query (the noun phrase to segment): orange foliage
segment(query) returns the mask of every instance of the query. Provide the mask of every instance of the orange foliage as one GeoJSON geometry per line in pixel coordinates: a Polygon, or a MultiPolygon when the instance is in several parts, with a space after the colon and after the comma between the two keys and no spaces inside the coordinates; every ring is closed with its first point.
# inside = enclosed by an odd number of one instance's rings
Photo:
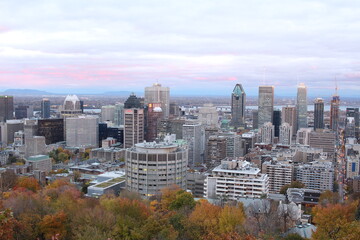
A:
{"type": "Polygon", "coordinates": [[[31,177],[22,177],[18,178],[17,182],[14,188],[14,190],[17,190],[22,188],[25,189],[35,192],[37,192],[41,188],[38,182],[35,178],[31,177]]]}
{"type": "Polygon", "coordinates": [[[40,223],[40,229],[41,231],[44,235],[46,239],[50,239],[54,237],[57,237],[57,239],[65,239],[66,237],[67,232],[66,227],[67,218],[66,214],[62,211],[59,212],[53,215],[48,215],[44,216],[44,217],[40,223]]]}

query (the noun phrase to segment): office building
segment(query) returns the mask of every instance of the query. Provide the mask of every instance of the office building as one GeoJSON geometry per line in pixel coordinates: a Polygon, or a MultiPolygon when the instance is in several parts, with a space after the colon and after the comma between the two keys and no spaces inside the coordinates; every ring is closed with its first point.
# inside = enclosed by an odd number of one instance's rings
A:
{"type": "Polygon", "coordinates": [[[99,133],[98,129],[99,125],[99,120],[98,116],[90,115],[83,115],[76,117],[68,117],[65,122],[66,126],[66,145],[69,147],[98,147],[99,143],[99,133]]]}
{"type": "Polygon", "coordinates": [[[135,96],[137,95],[131,94],[124,104],[124,148],[128,148],[133,146],[137,143],[144,141],[144,110],[143,105],[140,100],[140,99],[135,96]]]}
{"type": "Polygon", "coordinates": [[[296,107],[292,106],[287,106],[282,108],[282,123],[288,123],[292,128],[292,133],[295,135],[297,131],[297,120],[296,107]]]}
{"type": "Polygon", "coordinates": [[[180,116],[180,108],[178,104],[174,102],[173,102],[171,103],[170,104],[170,113],[169,118],[176,118],[180,116]]]}
{"type": "Polygon", "coordinates": [[[281,111],[277,109],[273,111],[273,122],[272,122],[274,126],[274,135],[275,137],[279,137],[280,132],[281,118],[281,111]]]}
{"type": "Polygon", "coordinates": [[[34,155],[36,156],[31,156],[25,159],[25,162],[31,166],[32,170],[37,170],[42,171],[47,173],[51,171],[52,169],[52,159],[47,155],[34,155]]]}
{"type": "Polygon", "coordinates": [[[267,175],[261,173],[260,169],[253,166],[248,162],[244,161],[226,159],[221,162],[221,164],[213,169],[211,175],[208,175],[205,181],[205,192],[204,194],[206,198],[215,199],[237,200],[242,197],[256,198],[260,198],[267,195],[269,192],[269,179],[267,175]]]}
{"type": "Polygon", "coordinates": [[[27,158],[31,156],[40,155],[42,155],[46,153],[46,148],[45,137],[41,136],[35,136],[27,138],[26,137],[25,146],[25,157],[27,158]]]}
{"type": "Polygon", "coordinates": [[[14,118],[14,108],[13,97],[11,96],[0,96],[0,122],[6,122],[6,120],[10,120],[14,118]]]}
{"type": "Polygon", "coordinates": [[[50,100],[46,98],[44,98],[43,100],[42,98],[41,105],[41,118],[45,119],[50,118],[51,114],[50,109],[50,100]]]}
{"type": "Polygon", "coordinates": [[[153,86],[145,88],[145,104],[154,103],[161,103],[161,108],[163,112],[163,118],[167,118],[169,117],[170,107],[170,89],[167,87],[163,87],[158,83],[154,83],[153,86]]]}
{"type": "Polygon", "coordinates": [[[124,104],[120,103],[116,103],[118,104],[115,104],[115,108],[114,121],[114,125],[117,126],[124,125],[124,104]]]}
{"type": "Polygon", "coordinates": [[[183,140],[187,141],[188,147],[188,154],[189,158],[188,159],[189,165],[193,166],[195,165],[202,164],[203,162],[204,153],[205,147],[205,136],[203,126],[199,123],[195,123],[197,122],[191,123],[190,122],[183,125],[183,140]]]}
{"type": "Polygon", "coordinates": [[[197,198],[203,198],[204,196],[204,184],[206,176],[204,173],[193,171],[188,171],[186,176],[187,184],[187,191],[191,191],[192,195],[197,198]]]}
{"type": "Polygon", "coordinates": [[[15,119],[33,118],[33,106],[25,105],[20,105],[16,107],[15,108],[15,119]]]}
{"type": "Polygon", "coordinates": [[[285,162],[269,161],[267,161],[262,164],[262,173],[267,175],[269,179],[269,193],[277,194],[280,193],[280,190],[284,185],[291,184],[291,183],[293,179],[294,169],[292,164],[285,162]]]}
{"type": "Polygon", "coordinates": [[[146,112],[145,135],[145,139],[148,143],[149,142],[155,141],[158,137],[158,126],[162,118],[163,114],[161,107],[161,103],[149,103],[147,106],[146,112]]]}
{"type": "Polygon", "coordinates": [[[334,175],[334,168],[331,162],[314,162],[306,164],[297,166],[295,171],[296,173],[296,180],[302,182],[306,188],[316,190],[323,191],[328,190],[333,191],[334,175]]]}
{"type": "Polygon", "coordinates": [[[129,191],[136,192],[145,197],[150,197],[160,193],[161,189],[177,184],[176,185],[185,190],[186,188],[186,174],[187,172],[188,158],[186,146],[176,142],[166,141],[158,143],[152,142],[151,143],[145,142],[135,144],[133,147],[126,149],[125,158],[126,164],[126,186],[129,191]]]}
{"type": "Polygon", "coordinates": [[[259,87],[258,108],[258,125],[260,129],[262,125],[263,125],[268,122],[273,123],[273,119],[274,101],[274,87],[272,86],[261,86],[259,87]]]}
{"type": "Polygon", "coordinates": [[[319,98],[316,98],[314,102],[314,130],[319,129],[324,129],[324,103],[323,99],[319,98]]]}
{"type": "Polygon", "coordinates": [[[120,143],[123,144],[124,142],[124,127],[122,126],[118,126],[120,127],[108,127],[107,130],[107,137],[111,137],[115,139],[118,142],[116,143],[120,143]]]}
{"type": "Polygon", "coordinates": [[[24,119],[24,133],[25,139],[30,138],[31,138],[38,135],[38,120],[34,119],[24,119]]]}
{"type": "Polygon", "coordinates": [[[241,84],[236,84],[236,85],[233,90],[231,97],[231,125],[236,129],[240,127],[244,127],[245,125],[245,114],[246,98],[246,94],[241,84]]]}
{"type": "Polygon", "coordinates": [[[286,145],[291,145],[292,141],[292,128],[289,123],[283,122],[280,127],[279,144],[286,145]]]}
{"type": "Polygon", "coordinates": [[[359,139],[359,125],[360,127],[359,120],[359,108],[346,108],[346,114],[345,137],[354,137],[358,139],[359,139]]]}
{"type": "Polygon", "coordinates": [[[307,87],[304,85],[306,84],[300,83],[297,89],[296,114],[297,116],[297,129],[303,128],[307,128],[308,127],[307,114],[307,87]]]}
{"type": "Polygon", "coordinates": [[[333,131],[337,131],[339,126],[339,112],[340,98],[336,92],[335,96],[334,94],[331,101],[330,116],[330,127],[333,131]]]}
{"type": "Polygon", "coordinates": [[[215,106],[212,104],[204,104],[204,106],[199,108],[198,118],[203,126],[212,127],[218,127],[218,122],[219,120],[218,113],[215,106]]]}
{"type": "Polygon", "coordinates": [[[272,123],[270,122],[266,122],[268,123],[263,124],[261,128],[259,130],[259,142],[265,144],[273,144],[274,142],[274,127],[272,123]]]}
{"type": "Polygon", "coordinates": [[[114,123],[115,115],[115,106],[113,105],[109,105],[105,106],[102,106],[101,109],[101,121],[104,122],[109,122],[114,123]]]}
{"type": "Polygon", "coordinates": [[[61,142],[65,140],[64,135],[65,135],[64,126],[64,119],[60,118],[58,119],[40,119],[37,121],[37,125],[38,129],[37,134],[39,136],[44,136],[47,145],[56,143],[61,142]]]}
{"type": "Polygon", "coordinates": [[[335,152],[336,136],[335,132],[324,130],[322,131],[314,131],[309,133],[309,146],[312,148],[316,148],[323,149],[323,152],[327,153],[333,156],[334,156],[335,152]]]}
{"type": "Polygon", "coordinates": [[[300,128],[297,132],[296,143],[302,145],[309,145],[310,143],[310,133],[314,131],[313,130],[312,128],[300,128]]]}
{"type": "Polygon", "coordinates": [[[1,122],[0,124],[1,132],[0,130],[1,137],[0,141],[6,144],[12,144],[14,141],[14,136],[15,132],[22,131],[24,128],[24,121],[22,120],[8,120],[5,122],[1,122]]]}
{"type": "Polygon", "coordinates": [[[209,136],[208,141],[207,139],[206,156],[206,163],[213,163],[222,160],[226,158],[226,144],[227,142],[225,137],[223,136],[209,136]]]}
{"type": "Polygon", "coordinates": [[[257,110],[253,110],[252,113],[252,129],[257,129],[259,128],[258,119],[258,112],[257,110]]]}
{"type": "Polygon", "coordinates": [[[76,95],[69,95],[65,98],[64,103],[60,111],[62,117],[66,118],[67,117],[75,117],[81,115],[83,112],[83,107],[80,100],[79,99],[76,95]]]}
{"type": "Polygon", "coordinates": [[[158,129],[158,136],[160,139],[164,139],[164,137],[168,134],[174,134],[176,135],[176,139],[182,139],[183,137],[183,125],[185,124],[186,120],[184,119],[163,119],[159,122],[158,129]]]}

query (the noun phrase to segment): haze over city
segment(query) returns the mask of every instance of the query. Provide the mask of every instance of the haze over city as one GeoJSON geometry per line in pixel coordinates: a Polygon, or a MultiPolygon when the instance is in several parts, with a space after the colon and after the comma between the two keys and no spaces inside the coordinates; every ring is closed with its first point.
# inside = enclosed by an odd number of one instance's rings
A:
{"type": "Polygon", "coordinates": [[[360,1],[350,1],[338,3],[333,1],[280,1],[263,3],[259,1],[244,2],[240,1],[39,1],[1,1],[0,9],[0,92],[10,88],[26,88],[43,90],[55,93],[78,93],[89,94],[110,91],[143,91],[143,87],[157,81],[171,88],[172,95],[213,95],[228,96],[236,83],[241,83],[249,96],[257,94],[259,85],[267,84],[275,86],[275,95],[280,96],[295,96],[297,83],[304,82],[308,87],[310,96],[331,96],[334,91],[336,77],[340,96],[356,97],[359,90],[360,67],[359,56],[360,24],[358,16],[360,1]]]}

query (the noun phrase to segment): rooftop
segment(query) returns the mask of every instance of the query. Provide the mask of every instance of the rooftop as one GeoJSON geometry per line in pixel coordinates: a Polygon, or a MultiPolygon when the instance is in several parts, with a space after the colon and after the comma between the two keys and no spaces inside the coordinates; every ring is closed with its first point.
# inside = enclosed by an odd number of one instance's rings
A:
{"type": "Polygon", "coordinates": [[[27,161],[40,161],[49,159],[51,158],[47,155],[34,155],[36,156],[31,156],[27,158],[27,161]]]}
{"type": "Polygon", "coordinates": [[[114,178],[104,182],[98,184],[91,187],[102,188],[107,188],[118,183],[125,181],[125,178],[123,177],[116,177],[118,178],[114,178]]]}

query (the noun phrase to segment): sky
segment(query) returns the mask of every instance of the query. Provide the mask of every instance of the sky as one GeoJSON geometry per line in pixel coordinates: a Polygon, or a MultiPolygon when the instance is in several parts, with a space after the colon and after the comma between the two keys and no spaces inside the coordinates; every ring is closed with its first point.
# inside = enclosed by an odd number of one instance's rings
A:
{"type": "Polygon", "coordinates": [[[44,90],[56,93],[99,93],[109,91],[140,91],[156,82],[169,87],[173,95],[229,95],[237,82],[241,83],[248,95],[257,95],[259,85],[275,85],[275,95],[284,96],[292,96],[296,94],[297,83],[304,82],[308,87],[310,96],[332,96],[337,81],[340,96],[360,96],[360,1],[340,1],[326,0],[322,1],[290,0],[267,1],[223,0],[145,0],[141,1],[133,0],[54,0],[50,1],[24,0],[0,0],[0,91],[11,88],[26,88],[44,90]]]}

